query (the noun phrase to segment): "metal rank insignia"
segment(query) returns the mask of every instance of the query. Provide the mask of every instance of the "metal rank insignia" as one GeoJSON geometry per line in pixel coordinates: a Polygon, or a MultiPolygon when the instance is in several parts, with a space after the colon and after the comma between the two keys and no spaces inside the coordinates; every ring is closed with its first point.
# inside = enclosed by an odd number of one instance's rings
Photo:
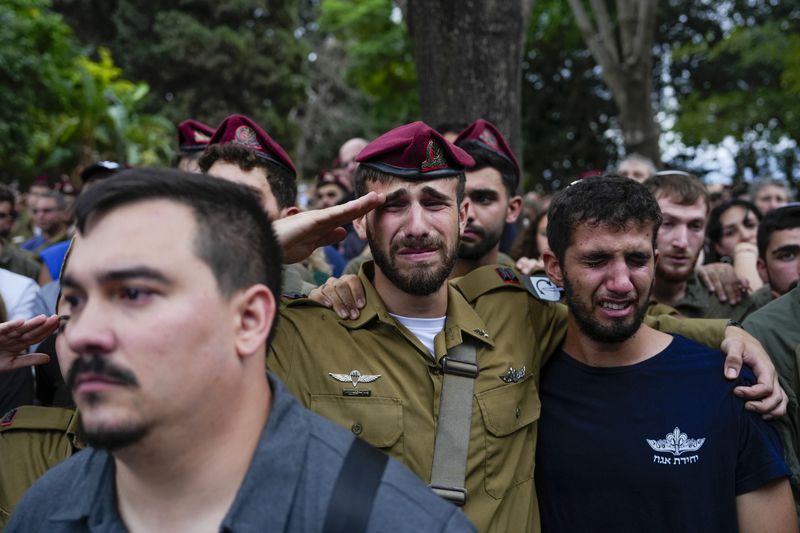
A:
{"type": "Polygon", "coordinates": [[[243,125],[238,127],[235,131],[235,141],[239,144],[246,145],[244,146],[258,147],[259,145],[258,140],[257,142],[255,131],[248,126],[243,125]]]}
{"type": "Polygon", "coordinates": [[[526,367],[524,366],[517,370],[510,366],[506,372],[499,376],[502,381],[506,383],[516,383],[523,379],[526,373],[526,367]]]}
{"type": "Polygon", "coordinates": [[[353,388],[351,389],[343,389],[342,392],[343,396],[369,397],[371,394],[371,390],[361,389],[357,388],[359,383],[372,383],[381,377],[381,375],[377,375],[361,374],[361,372],[357,370],[353,370],[348,374],[329,373],[329,376],[337,381],[345,383],[351,383],[353,388]]]}
{"type": "Polygon", "coordinates": [[[426,149],[426,159],[422,162],[421,167],[422,171],[434,170],[442,168],[446,166],[446,162],[443,150],[439,143],[432,139],[428,143],[426,149]]]}

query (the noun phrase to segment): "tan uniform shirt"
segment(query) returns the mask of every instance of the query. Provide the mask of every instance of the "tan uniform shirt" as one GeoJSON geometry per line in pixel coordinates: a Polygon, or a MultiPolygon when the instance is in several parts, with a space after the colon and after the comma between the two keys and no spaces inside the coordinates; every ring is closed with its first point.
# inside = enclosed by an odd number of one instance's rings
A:
{"type": "Polygon", "coordinates": [[[491,294],[491,299],[508,299],[502,313],[487,324],[455,288],[449,290],[445,328],[435,339],[435,359],[413,334],[390,316],[364,271],[372,273],[371,263],[360,274],[366,293],[366,306],[357,320],[341,320],[335,313],[306,300],[291,301],[281,312],[281,321],[269,351],[268,364],[307,407],[345,427],[400,460],[424,480],[430,481],[437,419],[443,379],[439,364],[449,348],[468,340],[476,346],[480,373],[475,383],[466,482],[468,497],[464,510],[480,531],[535,531],[533,468],[539,403],[536,387],[541,355],[555,348],[564,332],[550,323],[555,314],[554,306],[530,305],[525,288],[518,284],[503,285],[491,294]],[[340,382],[329,374],[381,376],[368,383],[340,382]],[[525,374],[515,382],[506,382],[500,377],[525,367],[525,374]],[[531,336],[529,323],[541,324],[542,335],[531,336]]]}
{"type": "Polygon", "coordinates": [[[8,412],[0,422],[0,531],[4,528],[14,508],[28,488],[45,472],[85,446],[77,435],[78,419],[76,410],[50,407],[24,406],[8,412]]]}

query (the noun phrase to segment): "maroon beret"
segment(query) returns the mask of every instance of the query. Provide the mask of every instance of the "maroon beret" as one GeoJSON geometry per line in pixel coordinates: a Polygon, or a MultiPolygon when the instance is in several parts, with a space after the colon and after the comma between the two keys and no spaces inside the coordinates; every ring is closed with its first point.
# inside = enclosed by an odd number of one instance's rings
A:
{"type": "Polygon", "coordinates": [[[420,121],[398,127],[380,136],[365,147],[356,158],[356,162],[384,173],[408,179],[426,180],[456,175],[475,164],[474,160],[463,150],[453,145],[434,129],[420,121]]]}
{"type": "Polygon", "coordinates": [[[333,184],[339,187],[346,193],[350,193],[351,189],[349,181],[337,171],[324,170],[319,173],[315,186],[319,187],[324,185],[333,184]]]}
{"type": "Polygon", "coordinates": [[[79,188],[75,186],[67,175],[61,174],[55,184],[54,189],[62,194],[71,196],[79,194],[79,188]]]}
{"type": "Polygon", "coordinates": [[[296,169],[291,159],[281,146],[268,135],[264,130],[248,117],[241,115],[231,115],[222,121],[212,137],[209,144],[215,144],[236,143],[254,151],[258,157],[272,162],[288,170],[292,175],[296,177],[296,169]]]}
{"type": "Polygon", "coordinates": [[[214,133],[214,129],[208,125],[192,119],[188,119],[179,123],[177,127],[178,144],[180,151],[189,152],[201,151],[205,149],[214,133]]]}
{"type": "Polygon", "coordinates": [[[480,146],[494,152],[512,163],[517,176],[517,181],[521,177],[520,167],[517,159],[513,152],[496,126],[489,122],[483,119],[477,119],[460,133],[453,143],[461,147],[466,141],[472,141],[476,143],[480,146]]]}

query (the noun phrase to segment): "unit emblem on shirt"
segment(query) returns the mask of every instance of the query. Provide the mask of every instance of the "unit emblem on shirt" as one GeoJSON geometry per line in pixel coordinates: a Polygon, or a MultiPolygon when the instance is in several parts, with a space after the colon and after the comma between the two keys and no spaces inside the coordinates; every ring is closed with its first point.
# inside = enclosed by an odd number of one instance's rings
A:
{"type": "Polygon", "coordinates": [[[645,439],[650,447],[657,452],[670,454],[675,457],[665,457],[654,455],[654,462],[662,464],[687,464],[699,461],[699,455],[694,455],[687,457],[678,457],[683,454],[697,451],[702,447],[705,442],[706,438],[690,438],[677,427],[670,433],[666,434],[664,439],[645,439]]]}
{"type": "Polygon", "coordinates": [[[526,371],[526,367],[524,366],[518,370],[511,367],[504,373],[499,376],[502,381],[506,383],[516,383],[520,381],[525,375],[526,371]]]}
{"type": "Polygon", "coordinates": [[[348,396],[369,396],[371,391],[361,390],[352,390],[356,389],[359,383],[372,383],[381,377],[381,375],[377,375],[361,374],[361,372],[357,370],[351,370],[349,374],[328,373],[330,377],[340,382],[347,383],[352,383],[353,389],[343,390],[343,395],[348,396]]]}

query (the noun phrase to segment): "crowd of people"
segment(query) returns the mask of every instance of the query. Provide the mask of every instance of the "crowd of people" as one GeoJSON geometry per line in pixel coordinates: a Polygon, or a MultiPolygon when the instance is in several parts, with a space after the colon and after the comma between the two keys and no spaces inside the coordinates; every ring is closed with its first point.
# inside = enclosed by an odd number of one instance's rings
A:
{"type": "Polygon", "coordinates": [[[0,187],[0,411],[0,523],[10,531],[158,530],[433,531],[796,531],[800,481],[800,210],[786,182],[762,179],[745,188],[711,191],[694,175],[677,169],[660,171],[645,157],[633,153],[606,176],[585,177],[553,195],[521,194],[521,166],[499,129],[486,120],[434,129],[420,121],[398,127],[372,140],[350,138],[315,181],[308,210],[298,207],[297,170],[286,150],[246,115],[231,115],[214,128],[192,119],[179,124],[175,169],[133,169],[101,160],[82,171],[80,191],[67,180],[38,179],[24,196],[0,187]]]}

